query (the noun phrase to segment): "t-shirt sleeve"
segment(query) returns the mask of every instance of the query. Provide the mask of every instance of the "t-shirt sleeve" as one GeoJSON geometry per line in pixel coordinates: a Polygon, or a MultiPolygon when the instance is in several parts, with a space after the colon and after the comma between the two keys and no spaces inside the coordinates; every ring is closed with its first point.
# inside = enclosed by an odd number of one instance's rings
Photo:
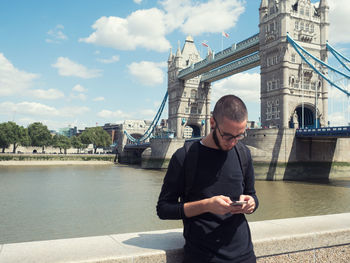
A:
{"type": "Polygon", "coordinates": [[[177,157],[178,154],[180,154],[179,149],[178,152],[173,155],[169,163],[168,169],[166,173],[158,200],[157,207],[157,213],[160,219],[184,219],[184,205],[180,198],[184,193],[184,184],[185,186],[184,178],[184,174],[182,165],[177,157]]]}
{"type": "Polygon", "coordinates": [[[245,177],[245,184],[244,193],[245,195],[249,195],[253,197],[255,201],[255,207],[254,211],[258,208],[259,204],[259,202],[258,198],[256,194],[255,185],[255,178],[253,164],[250,152],[248,148],[247,149],[247,158],[248,164],[245,177]]]}

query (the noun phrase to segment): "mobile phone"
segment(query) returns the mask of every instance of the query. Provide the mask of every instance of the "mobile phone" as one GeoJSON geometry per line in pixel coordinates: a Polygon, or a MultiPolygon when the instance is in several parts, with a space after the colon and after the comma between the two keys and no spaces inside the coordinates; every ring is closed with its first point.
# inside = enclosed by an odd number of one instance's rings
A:
{"type": "Polygon", "coordinates": [[[243,204],[247,204],[247,201],[233,201],[233,203],[231,203],[231,206],[242,206],[243,204]]]}

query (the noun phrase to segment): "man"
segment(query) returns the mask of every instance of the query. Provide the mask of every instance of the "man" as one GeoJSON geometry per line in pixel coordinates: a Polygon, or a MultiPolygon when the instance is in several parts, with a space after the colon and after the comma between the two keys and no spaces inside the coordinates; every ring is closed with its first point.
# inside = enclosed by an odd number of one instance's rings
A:
{"type": "Polygon", "coordinates": [[[246,169],[242,169],[242,158],[235,146],[239,141],[245,137],[245,132],[248,116],[246,107],[241,99],[233,95],[228,95],[221,98],[216,104],[210,121],[211,133],[200,141],[194,142],[191,148],[195,146],[199,149],[193,153],[197,158],[193,182],[187,194],[186,191],[186,177],[190,176],[188,160],[190,151],[185,151],[184,147],[177,150],[171,159],[164,181],[157,205],[158,216],[162,219],[182,219],[184,224],[184,236],[185,240],[184,253],[184,263],[202,263],[209,262],[232,263],[247,263],[256,262],[252,244],[250,230],[244,214],[249,214],[255,211],[258,205],[258,201],[254,186],[254,173],[250,153],[246,146],[241,145],[246,154],[246,169]],[[234,201],[246,201],[241,205],[233,205],[234,201]]]}

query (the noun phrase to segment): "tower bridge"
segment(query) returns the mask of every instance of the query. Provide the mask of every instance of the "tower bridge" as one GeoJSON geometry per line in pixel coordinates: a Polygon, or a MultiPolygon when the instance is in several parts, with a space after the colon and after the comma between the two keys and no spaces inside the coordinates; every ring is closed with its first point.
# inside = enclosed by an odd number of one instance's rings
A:
{"type": "MultiPolygon", "coordinates": [[[[182,48],[178,47],[175,53],[170,52],[168,60],[168,86],[166,96],[168,96],[168,129],[173,132],[176,141],[184,138],[186,128],[191,127],[193,131],[193,137],[206,136],[210,131],[211,83],[246,70],[260,66],[260,119],[262,127],[271,128],[275,142],[271,151],[278,151],[278,158],[272,158],[271,162],[300,160],[296,155],[296,148],[300,153],[305,144],[295,143],[296,138],[301,137],[301,132],[306,129],[327,127],[328,121],[328,90],[329,86],[335,87],[342,92],[344,96],[349,96],[349,92],[338,85],[329,78],[329,72],[335,72],[348,80],[350,75],[342,73],[328,65],[328,50],[331,46],[327,43],[330,24],[329,19],[329,8],[327,0],[321,0],[317,6],[309,0],[261,0],[259,11],[259,33],[216,53],[209,50],[206,58],[202,59],[191,36],[187,37],[182,48]],[[288,138],[293,142],[285,149],[285,153],[289,152],[293,158],[280,157],[278,142],[283,138],[284,130],[292,129],[292,134],[288,132],[288,138]],[[295,136],[296,128],[300,128],[300,132],[295,136]]],[[[165,141],[151,143],[152,153],[156,152],[161,155],[169,157],[169,152],[158,150],[161,148],[168,149],[172,148],[165,141]]],[[[256,138],[267,134],[264,129],[255,133],[251,130],[246,142],[254,148],[256,138]]],[[[310,138],[316,138],[318,134],[313,134],[310,138]]],[[[277,153],[263,153],[272,156],[277,153]]]]}

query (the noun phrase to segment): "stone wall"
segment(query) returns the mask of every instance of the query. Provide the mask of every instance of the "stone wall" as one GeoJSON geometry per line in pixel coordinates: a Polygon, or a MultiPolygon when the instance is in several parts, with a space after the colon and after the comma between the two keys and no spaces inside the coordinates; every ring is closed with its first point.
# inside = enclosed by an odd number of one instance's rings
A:
{"type": "Polygon", "coordinates": [[[156,169],[167,168],[170,159],[175,151],[180,148],[184,145],[185,139],[169,138],[164,138],[160,139],[151,139],[150,141],[151,147],[145,150],[142,155],[142,165],[141,163],[142,168],[149,168],[156,169]]]}
{"type": "MultiPolygon", "coordinates": [[[[138,263],[178,263],[182,263],[184,240],[182,234],[182,229],[173,229],[169,230],[121,234],[112,234],[108,236],[101,236],[20,243],[0,245],[0,262],[6,263],[29,262],[43,263],[82,262],[95,263],[99,262],[138,263]]],[[[350,262],[350,213],[272,220],[249,223],[251,229],[254,247],[258,263],[283,262],[303,262],[326,263],[350,262]]]]}

